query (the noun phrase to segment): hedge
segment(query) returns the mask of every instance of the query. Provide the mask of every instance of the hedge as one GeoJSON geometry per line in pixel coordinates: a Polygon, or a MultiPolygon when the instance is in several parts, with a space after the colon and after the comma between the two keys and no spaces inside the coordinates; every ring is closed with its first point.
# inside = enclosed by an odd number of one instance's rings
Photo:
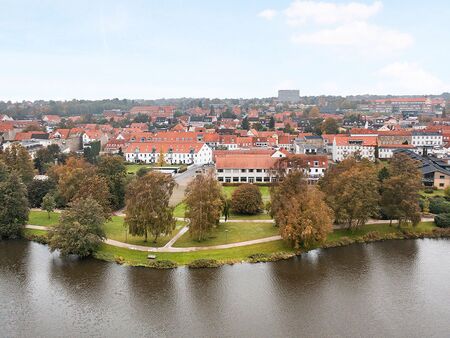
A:
{"type": "Polygon", "coordinates": [[[450,226],[450,213],[443,213],[445,214],[440,214],[435,216],[434,220],[437,226],[443,228],[449,228],[450,226]]]}

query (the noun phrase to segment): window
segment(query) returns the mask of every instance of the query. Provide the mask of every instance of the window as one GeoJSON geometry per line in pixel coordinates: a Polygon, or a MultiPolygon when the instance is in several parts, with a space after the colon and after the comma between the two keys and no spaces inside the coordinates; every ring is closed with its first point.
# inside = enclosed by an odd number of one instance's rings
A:
{"type": "Polygon", "coordinates": [[[216,171],[222,173],[223,171],[223,169],[219,169],[216,171]]]}
{"type": "Polygon", "coordinates": [[[445,176],[444,175],[440,175],[440,179],[445,179],[445,176]]]}
{"type": "Polygon", "coordinates": [[[444,183],[440,183],[439,185],[440,187],[444,187],[445,184],[444,183]]]}
{"type": "Polygon", "coordinates": [[[239,182],[239,177],[233,177],[233,182],[239,182]]]}
{"type": "Polygon", "coordinates": [[[256,172],[261,173],[262,171],[262,169],[257,169],[256,172]]]}
{"type": "Polygon", "coordinates": [[[262,177],[256,177],[256,182],[262,182],[262,177]]]}

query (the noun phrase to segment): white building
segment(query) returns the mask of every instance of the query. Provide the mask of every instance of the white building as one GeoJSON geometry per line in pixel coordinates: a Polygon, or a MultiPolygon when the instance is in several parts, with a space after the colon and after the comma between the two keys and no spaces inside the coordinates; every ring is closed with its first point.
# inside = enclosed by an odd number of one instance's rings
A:
{"type": "Polygon", "coordinates": [[[348,137],[335,137],[333,141],[332,148],[332,157],[333,161],[338,162],[342,161],[350,157],[359,156],[362,158],[366,158],[373,161],[375,160],[375,151],[377,144],[377,138],[373,136],[361,137],[355,137],[352,136],[348,137]]]}
{"type": "Polygon", "coordinates": [[[160,154],[163,154],[165,162],[169,164],[195,164],[199,165],[212,163],[212,150],[209,146],[202,142],[140,142],[138,143],[132,143],[127,146],[124,151],[125,158],[127,162],[136,163],[155,163],[159,162],[160,154]]]}
{"type": "Polygon", "coordinates": [[[424,155],[431,150],[436,149],[442,148],[443,144],[443,138],[442,134],[434,132],[424,132],[414,131],[412,134],[412,145],[417,148],[419,154],[424,155]]]}

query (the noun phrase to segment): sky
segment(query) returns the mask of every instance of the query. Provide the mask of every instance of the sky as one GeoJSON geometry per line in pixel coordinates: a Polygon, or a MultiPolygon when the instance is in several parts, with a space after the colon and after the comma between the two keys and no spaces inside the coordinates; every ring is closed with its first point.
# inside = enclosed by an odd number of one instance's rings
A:
{"type": "Polygon", "coordinates": [[[423,95],[450,92],[450,5],[447,0],[270,0],[106,0],[72,1],[50,0],[0,0],[0,100],[75,99],[128,98],[147,99],[183,97],[235,98],[276,97],[278,89],[299,89],[302,95],[343,95],[366,94],[423,95]]]}

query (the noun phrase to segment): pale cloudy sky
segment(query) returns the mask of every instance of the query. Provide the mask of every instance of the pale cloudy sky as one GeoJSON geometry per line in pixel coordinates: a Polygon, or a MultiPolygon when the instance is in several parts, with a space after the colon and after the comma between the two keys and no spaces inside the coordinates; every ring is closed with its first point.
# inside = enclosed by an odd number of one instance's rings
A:
{"type": "Polygon", "coordinates": [[[277,89],[298,88],[303,95],[336,94],[439,94],[450,89],[450,5],[448,0],[338,0],[157,0],[88,0],[67,1],[57,0],[0,0],[0,100],[38,99],[107,98],[213,97],[275,97],[277,89]]]}

